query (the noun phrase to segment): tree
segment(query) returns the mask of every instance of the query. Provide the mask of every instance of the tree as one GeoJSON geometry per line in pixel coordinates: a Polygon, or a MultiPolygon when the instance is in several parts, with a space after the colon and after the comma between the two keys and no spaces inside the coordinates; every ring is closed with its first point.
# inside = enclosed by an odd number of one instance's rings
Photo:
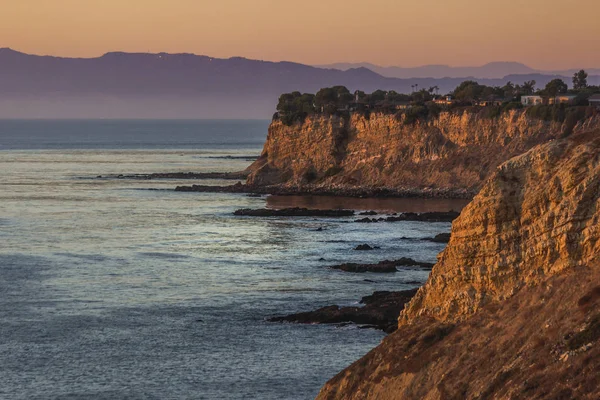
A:
{"type": "Polygon", "coordinates": [[[514,96],[516,91],[516,88],[514,84],[510,81],[508,81],[505,85],[505,86],[501,88],[504,96],[506,98],[511,98],[511,100],[514,96]]]}
{"type": "Polygon", "coordinates": [[[370,102],[374,105],[377,103],[385,100],[387,95],[387,92],[382,90],[377,90],[370,94],[370,102]]]}
{"type": "Polygon", "coordinates": [[[567,84],[563,81],[562,80],[557,78],[551,81],[546,85],[545,90],[546,94],[550,97],[555,97],[559,94],[562,94],[567,92],[568,88],[567,84]]]}
{"type": "Polygon", "coordinates": [[[588,75],[583,69],[573,75],[573,85],[574,89],[579,90],[583,89],[587,87],[587,79],[588,75]]]}
{"type": "Polygon", "coordinates": [[[521,87],[522,94],[527,95],[532,95],[535,91],[536,82],[535,80],[531,80],[529,81],[525,81],[521,87]]]}
{"type": "Polygon", "coordinates": [[[285,93],[280,96],[277,106],[278,114],[284,124],[290,125],[297,121],[302,121],[309,115],[314,114],[315,110],[314,105],[314,100],[315,96],[311,94],[297,92],[285,93]]]}
{"type": "Polygon", "coordinates": [[[472,101],[477,99],[480,97],[484,87],[480,85],[474,81],[469,80],[463,82],[455,89],[453,93],[455,97],[459,100],[464,101],[472,101]]]}

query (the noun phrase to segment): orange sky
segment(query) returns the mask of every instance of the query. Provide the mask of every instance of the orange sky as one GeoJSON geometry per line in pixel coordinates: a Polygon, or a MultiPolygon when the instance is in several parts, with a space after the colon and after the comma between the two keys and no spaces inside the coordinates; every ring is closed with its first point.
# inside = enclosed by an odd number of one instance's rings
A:
{"type": "Polygon", "coordinates": [[[555,69],[571,67],[600,67],[600,0],[306,0],[300,1],[268,0],[0,0],[0,46],[35,54],[90,57],[113,51],[187,52],[222,57],[239,56],[268,60],[287,60],[313,64],[347,61],[354,62],[367,61],[382,65],[412,66],[435,63],[455,65],[477,65],[492,61],[519,61],[540,69],[555,69]]]}

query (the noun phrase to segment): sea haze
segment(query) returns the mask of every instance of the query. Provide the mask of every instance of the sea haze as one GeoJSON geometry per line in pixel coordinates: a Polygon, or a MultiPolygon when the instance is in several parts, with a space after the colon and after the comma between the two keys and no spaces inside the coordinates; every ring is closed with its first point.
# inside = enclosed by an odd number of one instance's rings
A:
{"type": "MultiPolygon", "coordinates": [[[[101,175],[242,170],[250,163],[245,158],[259,155],[269,121],[0,121],[0,361],[0,399],[140,399],[312,399],[326,380],[377,345],[384,336],[380,331],[345,327],[267,323],[264,318],[333,304],[348,305],[377,290],[400,290],[414,287],[403,282],[426,280],[427,271],[405,270],[393,275],[349,274],[328,269],[326,265],[349,261],[372,262],[405,256],[432,263],[444,245],[417,240],[450,230],[449,223],[356,224],[347,219],[233,217],[234,209],[302,205],[319,206],[344,206],[340,199],[314,198],[251,198],[241,194],[180,193],[172,190],[176,185],[190,182],[171,180],[97,179],[101,175]],[[351,250],[365,241],[382,249],[366,253],[351,250]]],[[[383,211],[460,208],[463,204],[384,200],[353,200],[352,208],[374,208],[383,211]]]]}

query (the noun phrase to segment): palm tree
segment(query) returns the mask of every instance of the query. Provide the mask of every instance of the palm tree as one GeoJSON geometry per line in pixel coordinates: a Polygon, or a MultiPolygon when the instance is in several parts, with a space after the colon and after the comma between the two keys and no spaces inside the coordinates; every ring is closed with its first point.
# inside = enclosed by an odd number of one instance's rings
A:
{"type": "Polygon", "coordinates": [[[523,83],[522,88],[524,94],[529,95],[534,93],[535,89],[536,82],[535,80],[531,80],[523,83]]]}

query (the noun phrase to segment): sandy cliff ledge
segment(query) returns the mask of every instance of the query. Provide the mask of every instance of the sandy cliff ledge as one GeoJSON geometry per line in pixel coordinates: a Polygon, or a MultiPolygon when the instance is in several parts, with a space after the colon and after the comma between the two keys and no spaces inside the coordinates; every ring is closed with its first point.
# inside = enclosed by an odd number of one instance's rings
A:
{"type": "MultiPolygon", "coordinates": [[[[487,177],[499,164],[539,144],[563,135],[567,127],[562,124],[528,118],[523,110],[513,110],[497,118],[482,117],[483,112],[443,112],[435,119],[410,125],[393,115],[376,113],[367,118],[354,112],[349,118],[319,115],[308,117],[304,123],[287,126],[278,120],[272,121],[261,157],[249,169],[248,184],[262,186],[275,185],[304,192],[319,191],[352,190],[358,188],[383,188],[401,192],[410,191],[471,197],[479,190],[487,177]]],[[[600,118],[594,117],[575,127],[576,132],[600,125],[600,118]]]]}

